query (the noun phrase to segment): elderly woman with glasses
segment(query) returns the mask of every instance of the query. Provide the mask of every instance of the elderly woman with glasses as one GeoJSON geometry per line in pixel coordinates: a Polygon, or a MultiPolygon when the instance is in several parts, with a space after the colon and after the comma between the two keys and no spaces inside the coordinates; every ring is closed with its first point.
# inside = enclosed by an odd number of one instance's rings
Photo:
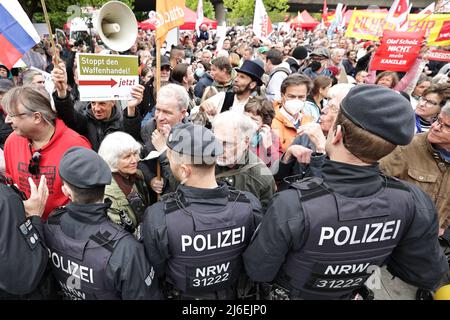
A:
{"type": "Polygon", "coordinates": [[[443,106],[450,97],[450,84],[436,84],[438,85],[433,85],[424,91],[422,95],[419,99],[415,110],[416,120],[416,133],[426,132],[430,130],[432,123],[435,122],[443,106]]]}
{"type": "Polygon", "coordinates": [[[108,212],[109,218],[116,223],[121,225],[127,230],[133,233],[143,218],[143,214],[146,208],[150,203],[148,189],[142,173],[138,168],[138,163],[140,160],[140,154],[142,146],[129,134],[122,132],[115,132],[106,136],[101,145],[98,153],[105,161],[111,169],[113,178],[111,185],[106,186],[105,193],[105,201],[111,201],[111,206],[108,212]]]}
{"type": "Polygon", "coordinates": [[[306,176],[312,176],[316,175],[316,171],[320,170],[322,163],[325,158],[325,143],[328,132],[331,129],[339,111],[340,104],[350,90],[355,85],[351,84],[337,84],[329,89],[328,94],[328,102],[325,107],[321,110],[321,115],[319,119],[319,123],[311,123],[299,127],[297,136],[280,159],[279,164],[278,173],[274,176],[280,190],[284,189],[291,183],[301,179],[306,176]]]}

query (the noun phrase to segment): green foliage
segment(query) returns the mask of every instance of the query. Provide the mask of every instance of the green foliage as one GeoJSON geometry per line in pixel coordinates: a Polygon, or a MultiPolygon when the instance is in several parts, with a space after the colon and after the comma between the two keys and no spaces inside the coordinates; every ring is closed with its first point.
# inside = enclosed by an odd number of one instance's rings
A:
{"type": "MultiPolygon", "coordinates": [[[[204,16],[205,16],[211,19],[215,19],[215,13],[213,4],[208,0],[203,0],[203,6],[204,16]]],[[[186,7],[190,8],[191,10],[196,11],[197,9],[198,4],[198,0],[186,0],[185,3],[186,7]]]]}
{"type": "MultiPolygon", "coordinates": [[[[105,3],[110,0],[79,0],[75,1],[67,0],[45,0],[46,5],[50,20],[53,29],[58,28],[62,28],[64,24],[74,17],[84,15],[76,7],[94,6],[100,8],[105,3]]],[[[44,15],[41,6],[41,0],[18,0],[32,21],[39,23],[45,22],[44,15]]],[[[133,8],[133,0],[120,0],[132,8],[133,8]]]]}
{"type": "MultiPolygon", "coordinates": [[[[229,10],[227,16],[227,20],[231,20],[238,24],[243,25],[247,25],[252,23],[254,14],[255,4],[255,0],[224,0],[225,7],[229,10]]],[[[287,4],[287,0],[263,0],[264,5],[272,23],[283,21],[286,12],[289,7],[287,4]]]]}

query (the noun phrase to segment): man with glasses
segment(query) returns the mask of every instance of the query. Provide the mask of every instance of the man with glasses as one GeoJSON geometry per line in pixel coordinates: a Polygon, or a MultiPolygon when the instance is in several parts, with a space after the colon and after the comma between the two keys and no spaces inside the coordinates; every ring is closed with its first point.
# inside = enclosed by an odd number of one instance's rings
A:
{"type": "Polygon", "coordinates": [[[6,166],[6,174],[29,198],[31,191],[27,178],[31,177],[36,183],[41,175],[46,175],[49,192],[49,197],[42,218],[45,221],[52,210],[65,204],[68,200],[61,190],[61,181],[58,172],[59,161],[66,150],[74,146],[81,146],[90,148],[90,144],[86,139],[67,127],[62,120],[58,119],[56,114],[51,107],[50,98],[43,88],[26,86],[10,89],[3,98],[2,103],[6,116],[5,123],[10,124],[14,132],[6,139],[4,151],[6,166]]]}

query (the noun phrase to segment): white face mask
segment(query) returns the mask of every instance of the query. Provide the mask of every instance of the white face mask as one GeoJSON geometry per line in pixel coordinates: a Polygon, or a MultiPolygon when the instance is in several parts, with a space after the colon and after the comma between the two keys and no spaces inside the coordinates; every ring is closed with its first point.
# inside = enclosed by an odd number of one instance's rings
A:
{"type": "Polygon", "coordinates": [[[296,99],[294,100],[286,100],[284,106],[285,110],[291,115],[294,116],[296,115],[303,110],[305,103],[305,101],[304,101],[296,99]]]}

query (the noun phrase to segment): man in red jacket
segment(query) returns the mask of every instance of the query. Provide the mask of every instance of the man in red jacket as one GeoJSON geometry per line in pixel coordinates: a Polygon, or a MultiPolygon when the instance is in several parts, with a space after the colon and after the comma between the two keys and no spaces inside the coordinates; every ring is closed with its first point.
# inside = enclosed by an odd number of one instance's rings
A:
{"type": "Polygon", "coordinates": [[[42,89],[30,86],[12,88],[3,98],[2,105],[7,115],[5,122],[11,124],[14,131],[5,142],[4,152],[6,167],[6,175],[24,192],[26,197],[30,197],[30,188],[27,177],[32,177],[35,183],[39,183],[40,176],[45,174],[49,191],[49,196],[42,219],[45,221],[50,213],[56,208],[65,204],[68,200],[61,190],[62,183],[58,174],[59,161],[66,150],[74,146],[92,148],[88,140],[67,127],[62,120],[57,119],[57,114],[52,110],[49,95],[42,89]]]}

